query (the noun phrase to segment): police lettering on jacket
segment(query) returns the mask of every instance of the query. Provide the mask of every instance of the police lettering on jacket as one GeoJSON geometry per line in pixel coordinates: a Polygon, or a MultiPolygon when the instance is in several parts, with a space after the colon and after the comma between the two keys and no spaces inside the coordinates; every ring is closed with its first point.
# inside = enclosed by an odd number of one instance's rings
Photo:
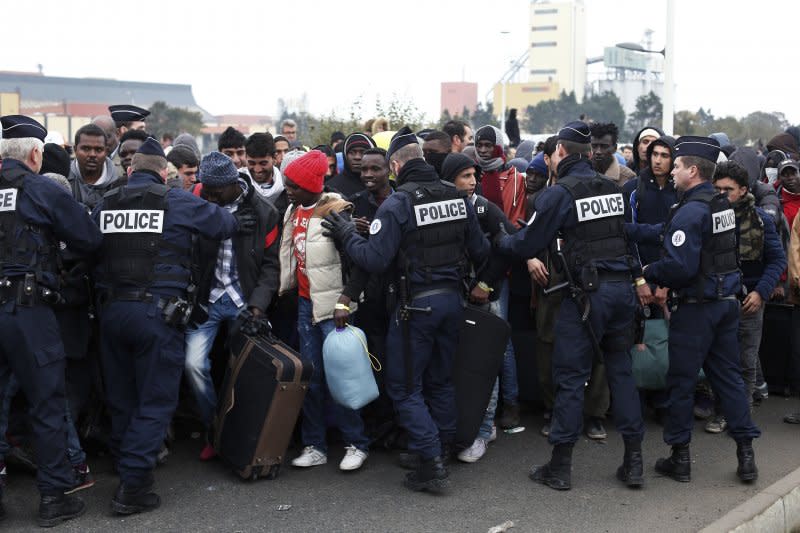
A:
{"type": "Polygon", "coordinates": [[[444,222],[448,222],[467,218],[466,206],[463,199],[453,199],[413,206],[418,227],[433,224],[444,222]]]}
{"type": "Polygon", "coordinates": [[[163,227],[164,211],[160,210],[110,210],[108,211],[102,211],[100,219],[100,228],[103,233],[163,233],[163,227]]]}
{"type": "Polygon", "coordinates": [[[712,213],[712,230],[714,234],[732,230],[736,227],[736,221],[735,214],[733,209],[728,209],[723,211],[712,213]]]}
{"type": "Polygon", "coordinates": [[[583,222],[591,220],[613,216],[622,216],[624,213],[624,202],[622,194],[616,193],[607,195],[578,199],[575,203],[578,221],[583,222]]]}
{"type": "Polygon", "coordinates": [[[16,211],[17,188],[10,188],[8,189],[0,190],[0,212],[5,211],[16,211]]]}

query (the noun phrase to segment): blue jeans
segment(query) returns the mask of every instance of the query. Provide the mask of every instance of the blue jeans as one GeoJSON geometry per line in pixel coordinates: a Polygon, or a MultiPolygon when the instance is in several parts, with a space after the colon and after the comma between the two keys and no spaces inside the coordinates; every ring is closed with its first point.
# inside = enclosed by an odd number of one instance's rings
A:
{"type": "MultiPolygon", "coordinates": [[[[518,386],[516,360],[514,349],[510,337],[506,349],[501,374],[502,394],[504,403],[509,404],[517,403],[519,393],[518,386]]],[[[508,321],[508,310],[510,294],[508,279],[504,279],[499,289],[499,298],[490,304],[490,312],[508,321]]]]}
{"type": "MultiPolygon", "coordinates": [[[[498,402],[499,384],[502,380],[503,401],[507,404],[518,403],[518,388],[515,353],[510,337],[506,347],[501,374],[501,380],[496,380],[478,436],[488,440],[491,434],[498,402]]],[[[499,298],[488,305],[488,311],[501,318],[507,320],[509,293],[508,281],[504,280],[499,290],[499,298]]]]}
{"type": "Polygon", "coordinates": [[[300,345],[300,354],[304,361],[313,363],[314,368],[308,390],[303,403],[303,418],[301,428],[303,446],[313,446],[322,452],[327,454],[326,429],[326,406],[330,409],[334,423],[341,431],[345,444],[355,446],[365,452],[368,448],[368,439],[365,434],[363,421],[359,412],[342,406],[333,401],[329,393],[325,378],[322,351],[324,340],[335,327],[332,319],[324,320],[314,325],[313,320],[312,303],[309,299],[298,297],[298,329],[300,345]]]}
{"type": "MultiPolygon", "coordinates": [[[[0,463],[4,460],[5,456],[9,453],[11,448],[5,437],[8,427],[11,401],[19,389],[19,384],[13,374],[9,374],[7,382],[4,387],[0,386],[0,390],[2,390],[2,398],[0,398],[0,463]]],[[[79,466],[86,462],[86,454],[82,449],[78,435],[70,411],[68,402],[67,401],[65,419],[67,434],[66,449],[67,457],[73,466],[79,466]]]]}
{"type": "Polygon", "coordinates": [[[224,321],[231,325],[239,315],[240,310],[226,292],[215,302],[209,305],[208,314],[208,319],[202,324],[186,331],[185,340],[186,359],[185,364],[185,373],[192,388],[201,417],[208,430],[212,425],[217,404],[216,392],[210,374],[211,363],[208,357],[221,323],[224,321]]]}

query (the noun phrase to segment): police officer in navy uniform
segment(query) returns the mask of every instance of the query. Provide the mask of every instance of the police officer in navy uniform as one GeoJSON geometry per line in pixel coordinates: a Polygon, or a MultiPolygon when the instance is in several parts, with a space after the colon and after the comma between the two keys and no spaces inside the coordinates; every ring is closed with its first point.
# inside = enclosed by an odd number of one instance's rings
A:
{"type": "Polygon", "coordinates": [[[554,446],[550,463],[532,468],[530,478],[558,490],[571,488],[571,461],[573,446],[580,436],[583,421],[584,387],[591,374],[593,360],[602,353],[613,402],[614,421],[625,443],[624,461],[616,476],[631,488],[643,485],[641,444],[644,430],[638,393],[632,374],[629,350],[633,343],[633,324],[637,292],[642,303],[649,303],[652,296],[624,236],[624,199],[617,185],[593,170],[590,161],[590,129],[584,122],[576,121],[566,125],[559,131],[557,148],[559,159],[557,185],[546,189],[535,199],[535,212],[528,226],[514,235],[494,239],[500,251],[526,258],[533,257],[549,246],[554,246],[553,252],[562,254],[564,275],[573,280],[572,298],[565,298],[560,308],[555,328],[555,342],[552,365],[556,393],[549,442],[554,446]]]}
{"type": "Polygon", "coordinates": [[[398,189],[380,205],[370,226],[368,240],[357,234],[354,224],[332,214],[325,223],[356,265],[370,272],[383,272],[393,265],[406,282],[399,290],[405,297],[407,323],[402,325],[404,305],[398,305],[391,317],[387,339],[386,389],[393,401],[399,424],[409,433],[408,449],[419,457],[416,470],[406,475],[405,485],[415,491],[444,489],[450,484],[442,456],[455,437],[456,411],[452,371],[463,313],[461,281],[465,271],[467,258],[478,264],[487,257],[490,247],[480,228],[472,205],[452,185],[440,181],[435,169],[425,162],[417,137],[405,126],[392,139],[387,155],[391,170],[397,178],[398,189]]]}
{"type": "Polygon", "coordinates": [[[738,477],[745,482],[755,481],[758,474],[751,440],[760,436],[760,431],[752,421],[740,367],[737,331],[739,323],[740,306],[737,297],[741,290],[735,214],[724,194],[716,194],[711,182],[720,150],[717,140],[706,137],[682,136],[677,142],[674,149],[675,165],[672,173],[676,189],[683,194],[679,203],[675,206],[663,233],[663,258],[645,267],[644,276],[648,282],[673,288],[676,292],[671,303],[677,307],[671,315],[669,331],[668,411],[663,432],[664,441],[673,447],[671,456],[657,461],[655,470],[678,481],[689,482],[691,475],[691,462],[689,448],[693,423],[693,394],[699,370],[704,367],[729,425],[729,431],[737,443],[738,477]]]}
{"type": "Polygon", "coordinates": [[[190,270],[192,238],[197,233],[208,239],[223,240],[231,237],[238,227],[235,218],[226,210],[180,189],[166,187],[165,182],[167,162],[160,144],[151,137],[138,150],[131,163],[132,172],[126,186],[109,191],[92,215],[103,233],[98,285],[101,327],[100,339],[107,400],[112,419],[110,446],[120,477],[120,483],[112,499],[111,509],[118,514],[130,514],[157,508],[161,499],[152,491],[154,466],[178,399],[179,386],[184,364],[184,328],[192,311],[190,270]]]}
{"type": "MultiPolygon", "coordinates": [[[[60,186],[51,180],[37,175],[41,167],[46,130],[37,122],[25,116],[13,115],[0,118],[2,125],[0,184],[0,318],[0,390],[5,387],[13,371],[28,401],[37,466],[37,483],[41,495],[38,518],[38,525],[48,527],[84,513],[85,504],[79,497],[63,495],[74,483],[74,472],[66,458],[65,381],[65,352],[51,304],[58,301],[58,242],[63,241],[74,253],[91,254],[101,245],[101,235],[84,209],[60,186]]],[[[5,514],[0,502],[0,519],[5,514]]]]}

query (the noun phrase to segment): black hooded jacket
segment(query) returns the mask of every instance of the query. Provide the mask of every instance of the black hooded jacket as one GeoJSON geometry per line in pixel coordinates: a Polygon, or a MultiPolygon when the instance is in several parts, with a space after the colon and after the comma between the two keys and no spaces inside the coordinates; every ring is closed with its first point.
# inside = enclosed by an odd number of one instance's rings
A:
{"type": "Polygon", "coordinates": [[[350,167],[347,158],[347,153],[351,146],[353,140],[356,136],[360,139],[365,137],[374,149],[375,144],[370,137],[363,134],[352,134],[347,137],[343,144],[343,170],[331,178],[326,184],[328,188],[340,194],[347,199],[366,188],[361,181],[360,176],[360,172],[353,171],[350,167]]]}
{"type": "Polygon", "coordinates": [[[657,127],[648,125],[639,130],[636,134],[633,140],[632,147],[633,145],[633,158],[627,166],[634,171],[638,175],[640,171],[640,159],[638,149],[639,140],[641,133],[647,129],[652,129],[658,132],[660,137],[665,135],[661,129],[657,127]]]}

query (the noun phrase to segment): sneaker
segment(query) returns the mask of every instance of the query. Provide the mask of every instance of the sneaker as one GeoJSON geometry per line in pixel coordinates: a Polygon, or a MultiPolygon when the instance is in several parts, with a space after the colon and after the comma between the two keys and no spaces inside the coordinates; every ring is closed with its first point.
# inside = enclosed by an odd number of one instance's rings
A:
{"type": "Polygon", "coordinates": [[[491,434],[488,440],[488,442],[493,442],[497,440],[497,429],[496,425],[493,424],[491,434]]]}
{"type": "Polygon", "coordinates": [[[784,416],[783,419],[784,422],[790,424],[800,424],[800,413],[791,413],[784,416]]]}
{"type": "Polygon", "coordinates": [[[300,456],[299,456],[292,461],[292,465],[296,467],[300,467],[304,468],[309,467],[323,465],[327,463],[327,455],[317,449],[313,446],[306,446],[300,456]]]}
{"type": "Polygon", "coordinates": [[[723,415],[715,415],[706,423],[704,428],[706,432],[716,434],[721,433],[725,431],[727,427],[727,421],[723,415]]]}
{"type": "Polygon", "coordinates": [[[217,453],[213,446],[209,443],[206,443],[200,454],[199,459],[202,461],[207,461],[211,460],[217,456],[217,453]]]}
{"type": "Polygon", "coordinates": [[[361,467],[368,456],[367,452],[363,451],[352,445],[345,447],[346,453],[339,465],[339,469],[343,471],[353,471],[358,469],[361,467]]]}
{"type": "Polygon", "coordinates": [[[591,417],[587,423],[586,432],[587,437],[594,440],[602,440],[607,438],[607,433],[604,427],[602,419],[595,417],[591,417]]]}
{"type": "Polygon", "coordinates": [[[169,447],[167,446],[166,441],[164,441],[158,454],[156,460],[157,465],[162,465],[166,464],[170,453],[169,447]]]}
{"type": "Polygon", "coordinates": [[[697,385],[695,392],[694,399],[693,413],[696,419],[705,420],[711,418],[714,414],[714,396],[712,391],[706,383],[701,383],[697,385]]]}
{"type": "Polygon", "coordinates": [[[767,382],[764,382],[760,385],[755,387],[753,393],[753,400],[754,404],[759,405],[764,400],[768,399],[769,395],[767,382]]]}
{"type": "Polygon", "coordinates": [[[64,494],[71,494],[91,487],[96,483],[87,464],[83,463],[82,465],[72,467],[75,473],[75,482],[72,487],[64,492],[64,494]]]}
{"type": "Polygon", "coordinates": [[[487,450],[487,442],[485,439],[478,437],[469,448],[462,450],[457,457],[460,461],[467,463],[474,463],[483,457],[487,450]]]}
{"type": "Polygon", "coordinates": [[[541,435],[545,437],[549,437],[550,432],[551,424],[549,420],[546,420],[543,425],[540,431],[541,435]]]}

